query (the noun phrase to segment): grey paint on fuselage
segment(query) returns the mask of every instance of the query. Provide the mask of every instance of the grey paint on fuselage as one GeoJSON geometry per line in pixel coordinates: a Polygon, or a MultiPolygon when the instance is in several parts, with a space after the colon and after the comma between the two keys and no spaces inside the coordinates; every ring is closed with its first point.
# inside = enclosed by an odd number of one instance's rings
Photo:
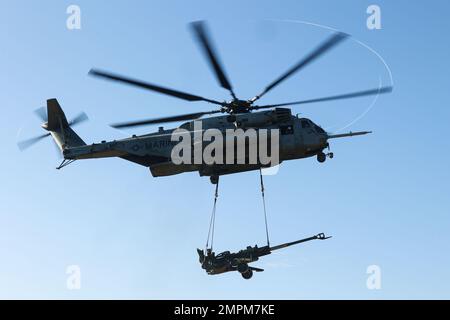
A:
{"type": "MultiPolygon", "coordinates": [[[[75,147],[66,147],[63,152],[65,159],[84,159],[114,157],[119,157],[149,167],[154,176],[163,176],[192,171],[199,171],[200,175],[218,175],[259,169],[262,166],[258,164],[254,165],[244,164],[210,165],[202,164],[176,165],[171,162],[171,154],[173,146],[179,141],[170,141],[176,129],[165,130],[161,129],[157,132],[138,136],[134,135],[130,138],[75,147]]],[[[227,129],[234,129],[238,128],[247,129],[280,129],[279,142],[279,162],[287,160],[304,158],[314,156],[327,147],[327,134],[310,120],[291,115],[290,109],[277,108],[267,111],[219,116],[196,121],[201,121],[203,131],[210,129],[220,129],[223,133],[227,129]]],[[[188,129],[193,135],[194,122],[190,121],[183,124],[178,128],[188,129]]]]}

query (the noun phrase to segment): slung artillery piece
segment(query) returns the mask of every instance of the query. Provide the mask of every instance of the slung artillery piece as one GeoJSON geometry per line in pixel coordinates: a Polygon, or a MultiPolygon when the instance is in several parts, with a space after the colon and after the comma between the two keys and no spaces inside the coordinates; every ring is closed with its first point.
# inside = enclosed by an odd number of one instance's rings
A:
{"type": "Polygon", "coordinates": [[[271,254],[273,251],[297,244],[314,240],[324,240],[332,237],[326,237],[324,233],[320,233],[316,235],[308,238],[295,241],[274,246],[267,245],[262,247],[254,246],[255,247],[248,246],[247,248],[236,253],[232,253],[229,251],[225,251],[217,255],[210,249],[206,249],[206,252],[200,249],[197,250],[202,268],[210,275],[219,274],[232,271],[236,271],[240,273],[244,279],[249,279],[253,276],[253,272],[261,272],[265,269],[249,266],[250,263],[258,261],[260,257],[271,254]]]}

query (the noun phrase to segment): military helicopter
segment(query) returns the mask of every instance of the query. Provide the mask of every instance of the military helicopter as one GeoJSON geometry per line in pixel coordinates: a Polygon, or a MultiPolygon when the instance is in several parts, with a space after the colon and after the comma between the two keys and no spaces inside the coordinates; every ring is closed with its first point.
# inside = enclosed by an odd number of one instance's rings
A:
{"type": "Polygon", "coordinates": [[[315,156],[320,163],[324,162],[327,157],[332,158],[333,152],[324,153],[324,149],[330,148],[329,139],[368,134],[370,131],[353,132],[338,134],[327,133],[318,125],[309,119],[292,115],[291,110],[283,107],[388,93],[392,91],[391,86],[319,98],[283,103],[256,105],[257,101],[284,81],[317,59],[349,37],[347,34],[339,32],[332,35],[306,56],[265,87],[261,93],[247,100],[242,100],[237,97],[212,44],[205,22],[200,21],[191,23],[191,30],[220,85],[230,93],[232,100],[222,101],[211,99],[96,69],[90,70],[89,75],[144,89],[192,102],[202,101],[217,105],[218,109],[152,119],[148,119],[112,124],[113,128],[124,128],[183,121],[187,121],[177,128],[167,130],[160,126],[157,132],[106,142],[87,144],[74,132],[71,126],[87,119],[84,113],[69,123],[56,98],[47,100],[47,111],[40,109],[36,111],[43,121],[42,127],[47,133],[18,143],[20,150],[25,149],[45,137],[52,136],[64,158],[57,170],[77,160],[112,157],[118,157],[149,168],[154,177],[174,175],[186,172],[198,171],[201,176],[209,176],[212,183],[217,184],[219,176],[258,169],[265,166],[260,163],[252,164],[174,164],[171,158],[171,153],[176,143],[171,138],[176,129],[183,128],[193,132],[195,122],[201,121],[204,130],[215,128],[220,130],[233,129],[271,129],[275,128],[280,130],[279,143],[279,163],[287,160],[307,158],[315,156]],[[199,120],[201,117],[214,114],[223,114],[199,120]]]}
{"type": "Polygon", "coordinates": [[[200,249],[197,250],[202,268],[210,275],[214,275],[232,271],[236,271],[240,273],[244,279],[249,279],[253,276],[253,272],[261,272],[265,269],[249,266],[248,264],[259,260],[259,257],[271,254],[273,251],[297,244],[314,240],[325,240],[332,237],[326,237],[324,233],[321,233],[314,236],[299,240],[274,246],[267,245],[262,247],[254,246],[255,247],[248,246],[247,248],[236,253],[232,253],[229,251],[225,251],[217,255],[210,249],[206,249],[206,252],[200,249]]]}

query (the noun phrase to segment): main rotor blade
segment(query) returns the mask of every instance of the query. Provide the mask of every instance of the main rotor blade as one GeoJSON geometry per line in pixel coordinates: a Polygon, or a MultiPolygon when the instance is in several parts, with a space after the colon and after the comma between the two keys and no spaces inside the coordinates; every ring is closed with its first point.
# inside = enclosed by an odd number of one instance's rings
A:
{"type": "Polygon", "coordinates": [[[217,53],[212,44],[211,38],[208,33],[205,21],[197,21],[190,24],[193,31],[194,35],[198,42],[211,67],[214,71],[217,78],[221,86],[226,89],[229,90],[233,98],[237,99],[230,83],[224,71],[223,67],[219,61],[217,53]]]}
{"type": "Polygon", "coordinates": [[[253,107],[252,109],[259,109],[277,107],[287,106],[321,102],[327,101],[347,99],[373,95],[383,94],[392,92],[393,88],[392,86],[384,87],[356,92],[319,98],[306,100],[292,102],[277,104],[258,106],[253,107]]]}
{"type": "Polygon", "coordinates": [[[307,56],[301,60],[278,78],[267,86],[262,93],[250,99],[250,102],[254,102],[260,98],[265,94],[278,85],[283,81],[322,55],[334,47],[342,41],[348,37],[348,35],[344,33],[338,32],[331,36],[318,47],[307,56]]]}
{"type": "Polygon", "coordinates": [[[43,122],[47,122],[48,121],[47,110],[45,107],[41,107],[35,110],[34,111],[34,112],[43,122]]]}
{"type": "Polygon", "coordinates": [[[78,124],[88,120],[88,116],[83,112],[82,112],[79,114],[69,122],[69,126],[77,125],[78,124]]]}
{"type": "Polygon", "coordinates": [[[221,102],[214,100],[209,99],[199,96],[167,88],[156,85],[138,80],[125,77],[115,74],[94,69],[89,70],[90,75],[127,84],[149,90],[154,91],[171,96],[189,101],[204,101],[220,105],[224,105],[221,102]]]}
{"type": "Polygon", "coordinates": [[[217,113],[222,112],[219,110],[216,111],[202,112],[180,115],[165,117],[151,119],[136,121],[127,122],[112,124],[111,127],[118,128],[136,127],[137,126],[155,124],[171,122],[197,119],[205,115],[217,113]]]}
{"type": "Polygon", "coordinates": [[[20,150],[22,151],[30,147],[42,139],[48,136],[50,136],[50,133],[46,133],[29,139],[18,142],[17,144],[20,150]]]}

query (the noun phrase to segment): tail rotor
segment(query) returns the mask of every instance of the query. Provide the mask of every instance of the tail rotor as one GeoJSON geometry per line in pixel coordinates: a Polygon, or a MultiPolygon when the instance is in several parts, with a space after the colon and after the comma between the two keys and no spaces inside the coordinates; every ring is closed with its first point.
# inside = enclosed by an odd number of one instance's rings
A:
{"type": "MultiPolygon", "coordinates": [[[[48,132],[31,138],[19,141],[17,145],[20,151],[23,151],[29,148],[45,138],[50,136],[54,133],[62,134],[61,130],[71,128],[59,128],[57,129],[53,128],[49,128],[49,118],[48,114],[49,108],[42,107],[34,110],[34,114],[42,121],[41,127],[48,132]]],[[[88,120],[88,116],[83,111],[75,117],[70,121],[68,123],[64,116],[61,120],[66,120],[60,122],[63,127],[65,122],[69,127],[80,124],[88,120]]],[[[58,106],[56,99],[51,99],[47,101],[48,106],[57,104],[58,106]]],[[[60,153],[60,148],[58,144],[54,141],[57,147],[59,155],[60,153]]],[[[51,122],[55,122],[53,118],[51,122]]]]}
{"type": "Polygon", "coordinates": [[[19,141],[17,144],[20,151],[23,151],[27,149],[41,140],[51,135],[50,133],[46,133],[46,134],[39,135],[25,140],[19,141]]]}

